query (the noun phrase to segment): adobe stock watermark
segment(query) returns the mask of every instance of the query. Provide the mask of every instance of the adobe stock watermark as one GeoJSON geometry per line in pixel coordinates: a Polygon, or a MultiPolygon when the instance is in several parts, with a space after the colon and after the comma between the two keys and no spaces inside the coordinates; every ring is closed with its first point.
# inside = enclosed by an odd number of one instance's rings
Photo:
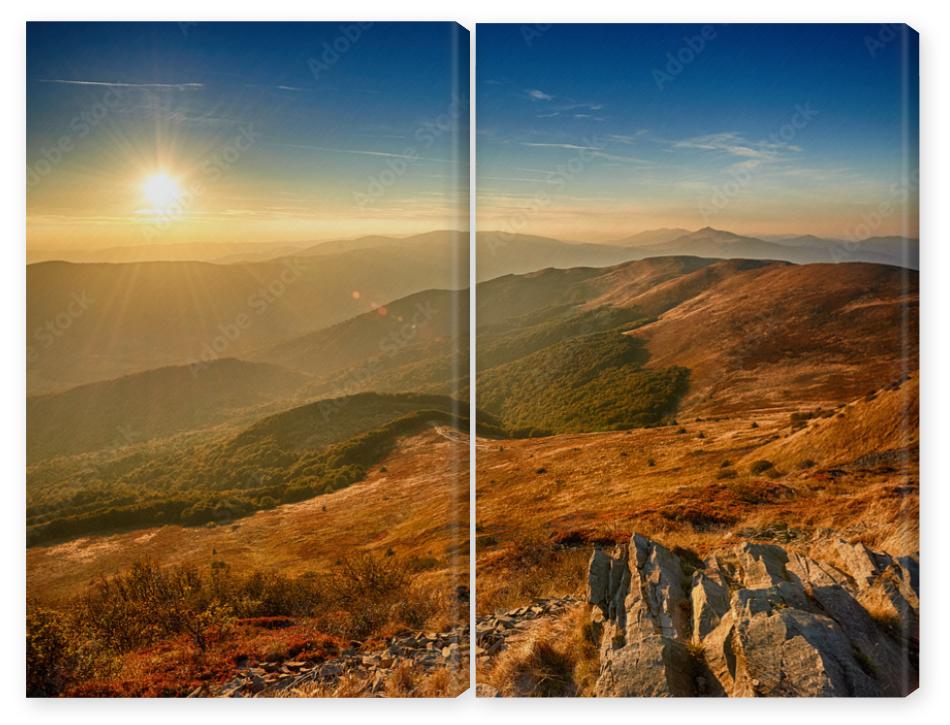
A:
{"type": "Polygon", "coordinates": [[[440,138],[457,132],[460,119],[467,110],[468,105],[465,100],[454,93],[445,112],[420,124],[412,133],[413,143],[403,148],[401,152],[386,159],[383,169],[370,177],[363,191],[354,192],[354,200],[358,207],[364,208],[380,199],[406,175],[412,166],[422,160],[424,152],[433,146],[440,138]]]}
{"type": "Polygon", "coordinates": [[[219,325],[216,334],[202,344],[198,357],[186,361],[193,376],[197,376],[201,372],[212,362],[220,358],[237,344],[241,338],[278,300],[284,296],[289,288],[303,276],[304,268],[301,260],[295,257],[288,257],[283,260],[281,271],[267,283],[262,285],[248,296],[245,307],[230,320],[219,325]]]}
{"type": "Polygon", "coordinates": [[[907,25],[899,23],[884,23],[879,25],[876,32],[872,34],[866,34],[864,38],[864,44],[867,51],[871,58],[875,58],[903,34],[908,30],[907,25]]]}
{"type": "Polygon", "coordinates": [[[90,136],[118,107],[124,96],[124,90],[119,87],[109,87],[98,101],[84,108],[71,119],[67,126],[69,131],[59,136],[51,146],[41,147],[38,152],[40,158],[27,166],[27,189],[33,188],[62,164],[69,155],[73,153],[82,140],[90,136]]]}
{"type": "MultiPolygon", "coordinates": [[[[700,211],[706,225],[710,223],[713,217],[723,211],[737,199],[752,182],[763,164],[767,163],[770,152],[766,150],[761,153],[766,157],[753,165],[735,164],[728,172],[728,179],[715,187],[700,204],[700,211]]],[[[820,113],[809,101],[796,105],[787,121],[769,135],[765,144],[766,149],[777,149],[790,146],[799,135],[820,113]]],[[[757,161],[754,157],[749,160],[757,161]]]]}
{"type": "Polygon", "coordinates": [[[521,36],[525,43],[529,48],[533,46],[533,43],[545,35],[551,29],[552,25],[535,23],[536,24],[526,24],[520,26],[521,36]]]}
{"type": "Polygon", "coordinates": [[[198,178],[187,186],[175,200],[162,209],[156,210],[142,230],[146,239],[153,240],[173,222],[180,218],[196,203],[197,199],[207,192],[209,186],[219,181],[226,172],[253,146],[259,141],[261,134],[252,124],[243,124],[238,127],[238,132],[211,159],[201,166],[198,178]]]}
{"type": "Polygon", "coordinates": [[[42,351],[50,349],[73,325],[80,318],[92,307],[94,300],[84,291],[74,292],[64,309],[35,329],[27,343],[27,364],[36,362],[39,358],[42,351]]]}
{"type": "Polygon", "coordinates": [[[698,32],[683,37],[682,44],[674,51],[667,52],[662,67],[654,67],[651,72],[652,77],[658,89],[662,91],[679,77],[707,48],[710,43],[719,37],[719,32],[715,25],[704,25],[698,32]]]}
{"type": "Polygon", "coordinates": [[[373,22],[354,22],[340,25],[338,34],[332,40],[324,42],[319,52],[307,59],[307,64],[314,80],[318,81],[330,70],[358,43],[365,33],[373,26],[373,22]]]}
{"type": "Polygon", "coordinates": [[[368,364],[356,367],[345,375],[342,384],[336,387],[333,393],[321,410],[325,423],[329,423],[332,416],[338,413],[346,406],[349,396],[365,389],[382,366],[385,360],[393,358],[412,344],[418,337],[420,330],[435,318],[438,312],[430,300],[416,302],[410,316],[399,321],[399,325],[380,338],[378,345],[379,354],[369,359],[368,364]]]}
{"type": "Polygon", "coordinates": [[[564,190],[568,185],[586,170],[597,154],[603,144],[600,138],[592,137],[581,142],[570,159],[566,163],[557,165],[542,181],[552,189],[543,188],[530,197],[526,206],[515,213],[508,216],[502,221],[500,233],[489,237],[488,246],[489,253],[494,255],[502,244],[509,243],[529,222],[532,216],[551,205],[557,193],[564,190]]]}
{"type": "Polygon", "coordinates": [[[830,250],[832,261],[839,262],[852,260],[858,251],[863,240],[879,235],[883,226],[898,213],[906,214],[909,202],[919,187],[919,169],[915,169],[907,178],[895,182],[889,186],[887,196],[862,213],[858,222],[848,229],[843,240],[830,250]]]}

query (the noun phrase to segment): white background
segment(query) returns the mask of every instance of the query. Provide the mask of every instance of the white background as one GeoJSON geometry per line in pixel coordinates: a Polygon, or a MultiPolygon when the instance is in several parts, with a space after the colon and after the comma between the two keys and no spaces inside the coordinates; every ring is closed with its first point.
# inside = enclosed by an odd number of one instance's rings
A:
{"type": "Polygon", "coordinates": [[[680,0],[666,3],[587,2],[556,5],[550,0],[486,0],[450,3],[418,0],[350,2],[344,6],[285,0],[230,5],[166,0],[156,4],[87,0],[83,2],[31,2],[28,8],[4,6],[1,44],[4,74],[0,143],[4,149],[1,199],[5,208],[0,291],[3,347],[0,404],[2,408],[2,544],[0,684],[3,700],[0,710],[12,722],[125,723],[188,723],[222,719],[237,723],[285,720],[409,723],[428,721],[503,724],[507,723],[661,719],[735,723],[751,718],[798,725],[842,720],[896,723],[946,721],[950,703],[950,658],[947,548],[950,433],[945,412],[950,409],[944,314],[950,295],[948,252],[947,195],[950,65],[946,3],[916,1],[841,3],[817,0],[778,3],[680,0]],[[472,30],[478,22],[907,22],[921,33],[921,291],[922,443],[921,472],[923,593],[920,691],[905,700],[674,700],[475,700],[471,691],[457,700],[435,701],[244,700],[37,701],[24,698],[25,520],[25,21],[30,20],[455,20],[472,30]]]}

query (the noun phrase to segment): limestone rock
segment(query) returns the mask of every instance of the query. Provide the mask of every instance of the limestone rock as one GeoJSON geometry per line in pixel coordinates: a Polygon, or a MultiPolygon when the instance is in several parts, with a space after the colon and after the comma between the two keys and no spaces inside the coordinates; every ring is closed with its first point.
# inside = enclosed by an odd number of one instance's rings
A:
{"type": "Polygon", "coordinates": [[[596,688],[598,696],[687,696],[693,694],[692,670],[685,641],[689,626],[683,571],[678,559],[665,548],[635,533],[628,546],[618,547],[605,569],[602,561],[592,562],[607,572],[606,609],[601,638],[601,669],[596,688]]]}
{"type": "Polygon", "coordinates": [[[709,559],[688,578],[682,560],[661,545],[635,533],[628,544],[609,554],[597,549],[591,557],[586,584],[593,636],[600,641],[601,668],[595,691],[601,696],[902,696],[917,686],[916,655],[919,615],[917,558],[894,558],[859,545],[837,542],[819,560],[772,544],[744,543],[709,559]]]}

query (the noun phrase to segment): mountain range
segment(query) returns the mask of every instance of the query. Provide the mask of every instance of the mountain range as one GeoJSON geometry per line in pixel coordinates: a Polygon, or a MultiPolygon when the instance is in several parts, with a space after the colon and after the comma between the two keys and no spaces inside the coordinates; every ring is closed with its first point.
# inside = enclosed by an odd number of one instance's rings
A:
{"type": "Polygon", "coordinates": [[[917,269],[919,265],[919,240],[900,237],[875,237],[854,241],[806,236],[777,237],[766,239],[736,234],[728,231],[706,227],[692,232],[682,229],[661,229],[644,232],[606,244],[568,242],[545,237],[489,231],[477,234],[477,275],[479,282],[508,273],[521,274],[546,267],[565,268],[584,266],[602,267],[626,261],[666,256],[692,256],[727,259],[755,259],[785,261],[801,264],[833,262],[870,262],[917,269]]]}

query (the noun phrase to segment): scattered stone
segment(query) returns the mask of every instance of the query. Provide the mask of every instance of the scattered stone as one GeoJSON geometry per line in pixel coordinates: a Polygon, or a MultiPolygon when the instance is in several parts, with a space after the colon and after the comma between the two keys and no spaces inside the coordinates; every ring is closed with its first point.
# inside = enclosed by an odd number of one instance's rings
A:
{"type": "Polygon", "coordinates": [[[418,667],[427,672],[450,667],[468,670],[469,641],[468,626],[460,626],[447,632],[437,633],[402,633],[390,639],[381,650],[361,652],[356,647],[350,647],[333,660],[312,666],[301,660],[290,660],[283,662],[263,662],[249,668],[247,661],[238,670],[241,675],[209,692],[200,688],[188,696],[211,695],[221,697],[267,697],[284,690],[297,688],[309,683],[318,682],[331,687],[345,674],[355,674],[366,683],[364,692],[376,695],[382,693],[394,667],[403,663],[418,667]]]}

